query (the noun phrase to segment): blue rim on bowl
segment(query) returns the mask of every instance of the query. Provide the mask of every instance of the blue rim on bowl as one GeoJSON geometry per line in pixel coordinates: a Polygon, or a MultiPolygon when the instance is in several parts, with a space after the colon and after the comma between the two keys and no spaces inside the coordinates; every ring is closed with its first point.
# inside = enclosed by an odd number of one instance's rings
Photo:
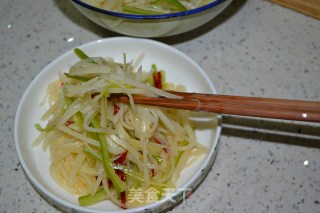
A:
{"type": "Polygon", "coordinates": [[[71,1],[88,9],[99,13],[117,17],[121,18],[132,19],[167,19],[171,18],[184,16],[189,15],[196,14],[214,7],[224,2],[226,0],[216,0],[206,5],[193,9],[180,12],[171,13],[167,14],[155,15],[140,15],[116,12],[95,7],[82,1],[83,0],[71,0],[71,1]]]}

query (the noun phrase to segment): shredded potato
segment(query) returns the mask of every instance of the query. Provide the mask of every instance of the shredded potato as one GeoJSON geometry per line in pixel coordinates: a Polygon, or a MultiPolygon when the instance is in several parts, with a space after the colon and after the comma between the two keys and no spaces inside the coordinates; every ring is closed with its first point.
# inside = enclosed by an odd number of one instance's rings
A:
{"type": "MultiPolygon", "coordinates": [[[[61,75],[59,79],[48,86],[48,100],[51,106],[42,118],[48,123],[43,129],[38,123],[37,128],[41,133],[33,145],[43,144],[43,150],[49,148],[51,159],[50,171],[54,180],[70,193],[78,195],[80,205],[90,205],[107,199],[123,208],[128,208],[146,203],[144,198],[140,203],[128,201],[130,190],[140,188],[145,191],[153,187],[160,190],[174,186],[180,172],[203,154],[207,152],[207,148],[197,143],[193,127],[188,119],[189,111],[183,110],[171,109],[139,105],[134,104],[133,99],[129,104],[119,103],[114,103],[107,98],[112,94],[119,93],[126,93],[129,97],[133,95],[158,96],[177,99],[181,97],[163,91],[168,87],[175,90],[174,85],[165,82],[164,71],[159,71],[154,64],[149,72],[143,72],[141,67],[136,69],[135,63],[127,63],[125,57],[123,63],[116,62],[110,58],[94,57],[90,58],[77,48],[74,52],[80,57],[80,61],[72,66],[67,74],[61,75]]],[[[158,194],[157,199],[162,198],[158,194]]]]}

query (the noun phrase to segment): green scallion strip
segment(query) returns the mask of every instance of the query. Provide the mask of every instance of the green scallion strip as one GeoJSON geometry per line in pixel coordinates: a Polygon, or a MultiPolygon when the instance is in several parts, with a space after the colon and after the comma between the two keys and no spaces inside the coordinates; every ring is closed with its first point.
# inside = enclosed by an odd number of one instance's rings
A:
{"type": "Polygon", "coordinates": [[[108,197],[108,196],[104,190],[105,189],[101,188],[93,195],[89,194],[84,196],[79,197],[78,200],[80,206],[89,206],[107,199],[108,197]]]}
{"type": "Polygon", "coordinates": [[[88,78],[81,76],[71,75],[68,73],[64,73],[64,74],[66,77],[74,79],[79,80],[84,82],[90,80],[90,78],[88,78]]]}
{"type": "Polygon", "coordinates": [[[126,65],[127,64],[126,59],[126,53],[123,53],[123,57],[124,63],[122,64],[126,65]]]}
{"type": "Polygon", "coordinates": [[[167,3],[173,6],[178,10],[180,11],[184,11],[188,9],[178,1],[176,0],[166,0],[167,3]]]}
{"type": "Polygon", "coordinates": [[[177,0],[157,0],[153,2],[153,4],[158,5],[159,5],[165,2],[169,4],[179,11],[183,11],[187,10],[187,8],[177,0]]]}
{"type": "Polygon", "coordinates": [[[153,74],[156,75],[157,75],[158,69],[156,65],[155,64],[151,64],[153,65],[151,66],[153,70],[153,74]]]}
{"type": "MultiPolygon", "coordinates": [[[[97,133],[97,135],[99,139],[102,151],[102,161],[106,172],[111,181],[112,181],[113,185],[118,192],[122,192],[126,190],[127,186],[127,184],[120,179],[120,178],[115,172],[109,159],[109,153],[106,139],[104,135],[100,133],[97,133]]],[[[95,128],[100,128],[100,122],[98,118],[96,116],[92,121],[92,126],[95,128]]]]}
{"type": "Polygon", "coordinates": [[[87,60],[91,63],[97,64],[96,62],[87,55],[81,50],[79,48],[75,48],[74,51],[74,52],[78,57],[78,58],[83,60],[84,59],[89,59],[87,60]]]}
{"type": "Polygon", "coordinates": [[[122,10],[125,12],[134,14],[147,15],[160,15],[165,13],[163,13],[150,10],[143,9],[131,6],[122,6],[122,10]]]}
{"type": "Polygon", "coordinates": [[[35,128],[40,131],[48,132],[52,130],[53,128],[53,126],[49,127],[44,127],[46,128],[41,127],[41,126],[38,122],[36,125],[35,123],[35,128]]]}
{"type": "Polygon", "coordinates": [[[80,59],[86,59],[90,57],[83,52],[83,51],[78,48],[76,48],[75,47],[74,52],[80,59]]]}
{"type": "Polygon", "coordinates": [[[99,153],[92,149],[87,148],[89,147],[83,146],[83,151],[88,154],[94,158],[95,158],[102,161],[102,157],[99,153]]]}
{"type": "Polygon", "coordinates": [[[159,5],[162,3],[166,1],[167,0],[155,0],[155,1],[150,4],[159,5]]]}

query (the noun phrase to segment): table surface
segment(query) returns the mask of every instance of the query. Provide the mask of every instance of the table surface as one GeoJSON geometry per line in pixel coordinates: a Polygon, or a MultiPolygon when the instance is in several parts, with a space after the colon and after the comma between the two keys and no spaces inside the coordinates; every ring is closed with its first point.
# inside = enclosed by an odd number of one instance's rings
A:
{"type": "MultiPolygon", "coordinates": [[[[194,31],[180,35],[156,40],[169,44],[188,55],[204,68],[219,93],[224,94],[310,100],[319,100],[320,90],[320,21],[266,1],[246,0],[236,0],[224,12],[207,24],[194,31]]],[[[171,212],[320,212],[320,128],[318,124],[224,116],[220,150],[213,166],[206,178],[189,199],[175,207],[171,212]]],[[[0,5],[0,117],[1,122],[0,143],[0,208],[2,212],[60,212],[42,198],[29,183],[19,163],[15,149],[13,133],[15,112],[21,96],[30,82],[50,61],[69,50],[84,43],[101,38],[119,36],[94,24],[78,13],[68,1],[48,0],[1,0],[0,5]]]]}

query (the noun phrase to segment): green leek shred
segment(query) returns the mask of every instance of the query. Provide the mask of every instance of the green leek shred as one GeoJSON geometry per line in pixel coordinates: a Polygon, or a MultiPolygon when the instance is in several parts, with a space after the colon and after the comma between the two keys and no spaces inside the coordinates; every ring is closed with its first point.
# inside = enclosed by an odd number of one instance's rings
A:
{"type": "Polygon", "coordinates": [[[64,74],[66,77],[78,80],[83,81],[87,81],[91,79],[81,76],[71,75],[68,73],[64,73],[64,74]]]}
{"type": "Polygon", "coordinates": [[[157,75],[158,69],[156,65],[157,64],[152,64],[152,66],[151,66],[153,70],[153,74],[156,75],[157,75]]]}
{"type": "Polygon", "coordinates": [[[93,150],[88,148],[85,146],[83,146],[83,151],[88,154],[92,157],[94,158],[102,161],[102,156],[97,152],[93,150]]]}
{"type": "Polygon", "coordinates": [[[79,48],[75,48],[74,51],[74,52],[78,57],[78,58],[83,60],[84,59],[88,59],[90,63],[98,64],[96,62],[87,55],[81,50],[79,48]]]}
{"type": "Polygon", "coordinates": [[[159,15],[163,14],[163,13],[150,10],[143,9],[131,6],[122,6],[122,10],[125,12],[134,14],[147,15],[159,15]]]}
{"type": "Polygon", "coordinates": [[[169,2],[167,3],[173,6],[177,8],[175,9],[178,9],[180,11],[184,11],[188,9],[179,2],[180,1],[174,0],[166,0],[166,2],[169,2]]]}
{"type": "Polygon", "coordinates": [[[169,4],[179,11],[183,11],[187,10],[187,8],[177,0],[157,0],[152,4],[159,5],[165,2],[169,4]]]}
{"type": "MultiPolygon", "coordinates": [[[[111,181],[112,181],[113,185],[118,192],[122,192],[126,190],[127,186],[127,184],[120,179],[120,178],[115,172],[109,159],[109,153],[106,139],[104,135],[100,133],[97,133],[101,147],[102,151],[102,161],[106,172],[111,181]]],[[[100,128],[100,122],[98,118],[96,117],[92,120],[92,124],[94,128],[100,128]]]]}
{"type": "Polygon", "coordinates": [[[76,48],[75,47],[74,52],[80,59],[86,59],[90,57],[83,52],[83,51],[78,48],[76,48]]]}
{"type": "Polygon", "coordinates": [[[44,127],[46,128],[41,127],[41,126],[38,122],[36,125],[35,123],[35,128],[40,131],[48,132],[53,129],[53,126],[49,127],[44,127]]]}
{"type": "Polygon", "coordinates": [[[78,200],[80,206],[89,206],[107,199],[108,197],[108,196],[104,190],[105,189],[101,188],[93,195],[89,194],[84,196],[79,197],[78,200]]]}

